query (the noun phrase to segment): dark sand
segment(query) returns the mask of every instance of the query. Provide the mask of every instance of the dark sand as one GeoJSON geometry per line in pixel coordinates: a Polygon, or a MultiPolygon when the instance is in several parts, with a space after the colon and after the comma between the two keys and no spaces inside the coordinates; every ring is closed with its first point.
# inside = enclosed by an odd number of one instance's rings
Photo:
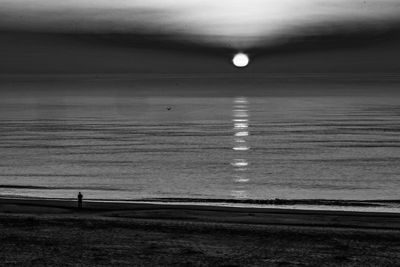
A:
{"type": "Polygon", "coordinates": [[[326,266],[400,266],[400,214],[326,211],[310,211],[275,209],[215,207],[217,206],[117,203],[91,202],[84,205],[84,210],[80,211],[75,208],[76,202],[55,200],[13,199],[2,198],[0,202],[0,265],[48,266],[63,265],[100,266],[118,265],[141,266],[326,266]]]}

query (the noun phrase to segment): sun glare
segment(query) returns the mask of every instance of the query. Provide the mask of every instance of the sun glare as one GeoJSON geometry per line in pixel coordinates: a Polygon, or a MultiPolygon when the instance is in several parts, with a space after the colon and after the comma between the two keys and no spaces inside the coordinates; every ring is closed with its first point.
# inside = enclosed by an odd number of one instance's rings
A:
{"type": "Polygon", "coordinates": [[[232,61],[235,66],[240,68],[243,67],[247,66],[249,62],[249,59],[247,55],[243,53],[239,53],[234,56],[232,61]]]}

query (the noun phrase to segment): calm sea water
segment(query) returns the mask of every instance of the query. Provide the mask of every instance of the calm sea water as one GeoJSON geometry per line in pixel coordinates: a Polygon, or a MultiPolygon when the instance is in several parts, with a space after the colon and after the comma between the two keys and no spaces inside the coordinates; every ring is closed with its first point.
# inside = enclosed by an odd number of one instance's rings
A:
{"type": "Polygon", "coordinates": [[[87,199],[131,199],[161,197],[186,198],[267,199],[277,198],[286,199],[400,199],[400,98],[394,97],[203,97],[53,96],[44,96],[39,98],[31,96],[4,98],[0,99],[0,195],[69,198],[76,196],[77,191],[82,191],[87,199]]]}

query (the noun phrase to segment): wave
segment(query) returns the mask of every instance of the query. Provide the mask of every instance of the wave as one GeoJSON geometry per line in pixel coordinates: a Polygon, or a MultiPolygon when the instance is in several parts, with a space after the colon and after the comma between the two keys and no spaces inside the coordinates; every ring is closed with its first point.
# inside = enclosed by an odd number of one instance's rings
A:
{"type": "Polygon", "coordinates": [[[7,189],[31,189],[52,190],[105,190],[110,191],[108,190],[115,191],[122,191],[124,190],[119,188],[115,188],[96,186],[79,186],[81,187],[73,186],[43,186],[23,185],[3,184],[2,186],[0,183],[0,188],[7,189]]]}
{"type": "Polygon", "coordinates": [[[134,200],[134,201],[157,202],[170,202],[177,203],[181,202],[204,203],[220,203],[241,204],[276,205],[307,205],[338,206],[368,207],[379,207],[384,206],[388,204],[400,204],[400,200],[349,200],[327,199],[264,199],[211,199],[189,198],[143,198],[145,199],[134,200]]]}

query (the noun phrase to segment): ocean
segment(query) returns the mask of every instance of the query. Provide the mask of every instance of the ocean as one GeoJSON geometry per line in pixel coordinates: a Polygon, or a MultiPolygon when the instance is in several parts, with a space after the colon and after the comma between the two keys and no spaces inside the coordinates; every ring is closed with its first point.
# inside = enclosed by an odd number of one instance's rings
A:
{"type": "Polygon", "coordinates": [[[391,96],[254,96],[239,95],[226,97],[222,96],[185,96],[67,95],[43,95],[36,97],[33,93],[1,97],[0,104],[0,196],[60,198],[75,198],[78,191],[83,193],[85,199],[109,200],[168,199],[207,200],[267,200],[275,199],[288,200],[318,199],[341,200],[398,200],[400,192],[400,98],[391,96]]]}

